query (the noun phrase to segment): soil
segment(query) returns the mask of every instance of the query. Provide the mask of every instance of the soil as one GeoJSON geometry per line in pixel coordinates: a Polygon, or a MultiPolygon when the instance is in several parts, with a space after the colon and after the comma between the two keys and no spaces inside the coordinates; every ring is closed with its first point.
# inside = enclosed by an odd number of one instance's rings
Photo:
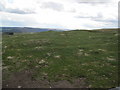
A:
{"type": "Polygon", "coordinates": [[[9,79],[5,80],[2,81],[2,87],[5,88],[88,88],[88,86],[87,86],[85,81],[87,80],[84,78],[73,79],[71,84],[69,81],[65,80],[63,80],[55,82],[50,82],[47,80],[36,80],[32,78],[32,73],[29,71],[23,71],[21,72],[17,72],[12,75],[10,75],[9,79]]]}

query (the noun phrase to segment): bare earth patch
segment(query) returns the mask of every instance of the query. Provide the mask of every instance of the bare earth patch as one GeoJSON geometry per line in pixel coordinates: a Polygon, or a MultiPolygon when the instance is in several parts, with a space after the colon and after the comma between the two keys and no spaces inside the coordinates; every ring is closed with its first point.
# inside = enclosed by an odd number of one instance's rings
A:
{"type": "Polygon", "coordinates": [[[73,79],[71,84],[70,82],[66,80],[62,80],[55,82],[50,82],[47,80],[34,80],[32,77],[32,73],[29,71],[21,71],[23,72],[19,72],[12,74],[14,75],[11,75],[9,79],[5,80],[3,80],[2,84],[4,89],[5,88],[88,88],[88,85],[86,85],[85,80],[86,80],[85,78],[73,79]]]}

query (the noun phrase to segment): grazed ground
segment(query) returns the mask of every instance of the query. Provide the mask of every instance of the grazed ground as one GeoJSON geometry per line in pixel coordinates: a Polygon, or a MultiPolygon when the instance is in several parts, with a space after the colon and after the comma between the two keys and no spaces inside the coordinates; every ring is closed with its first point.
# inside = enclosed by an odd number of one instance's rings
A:
{"type": "Polygon", "coordinates": [[[82,88],[86,88],[88,87],[86,83],[85,82],[86,79],[84,78],[80,78],[71,80],[71,82],[70,82],[66,80],[62,80],[55,82],[51,82],[45,79],[46,80],[36,80],[32,78],[32,73],[29,71],[23,71],[21,72],[14,73],[12,76],[11,74],[10,78],[6,81],[7,80],[3,80],[3,87],[6,88],[77,88],[75,87],[82,88]]]}
{"type": "Polygon", "coordinates": [[[57,32],[53,31],[43,32],[32,34],[16,34],[12,36],[4,35],[3,36],[3,45],[2,49],[3,61],[3,87],[16,87],[20,88],[31,87],[40,87],[49,88],[60,87],[58,88],[67,87],[80,87],[105,88],[109,88],[118,86],[118,61],[117,63],[118,57],[117,59],[118,53],[118,35],[117,30],[111,30],[106,31],[102,30],[103,31],[77,31],[57,32]]]}

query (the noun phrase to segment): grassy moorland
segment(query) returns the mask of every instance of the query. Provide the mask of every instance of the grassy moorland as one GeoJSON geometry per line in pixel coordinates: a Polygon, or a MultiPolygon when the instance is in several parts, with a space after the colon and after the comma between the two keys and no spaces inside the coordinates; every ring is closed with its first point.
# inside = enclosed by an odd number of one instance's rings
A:
{"type": "Polygon", "coordinates": [[[117,44],[118,46],[118,35],[117,30],[89,31],[81,31],[75,30],[77,31],[68,31],[60,32],[50,31],[37,33],[29,34],[17,34],[9,36],[10,35],[3,35],[3,40],[2,44],[3,44],[2,48],[3,48],[2,52],[3,58],[3,74],[6,73],[3,77],[3,81],[7,81],[13,73],[28,70],[32,72],[32,76],[31,77],[35,80],[47,80],[50,82],[56,82],[62,80],[66,80],[73,84],[72,79],[85,78],[85,82],[88,87],[97,88],[107,88],[116,87],[118,84],[118,69],[117,63],[118,65],[117,59],[118,49],[117,44]]]}

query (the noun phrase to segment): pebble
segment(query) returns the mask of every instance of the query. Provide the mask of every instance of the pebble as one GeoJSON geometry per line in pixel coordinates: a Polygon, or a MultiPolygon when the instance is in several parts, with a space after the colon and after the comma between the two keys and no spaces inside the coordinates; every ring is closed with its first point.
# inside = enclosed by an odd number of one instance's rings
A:
{"type": "Polygon", "coordinates": [[[21,88],[23,86],[18,86],[18,88],[21,88]]]}

